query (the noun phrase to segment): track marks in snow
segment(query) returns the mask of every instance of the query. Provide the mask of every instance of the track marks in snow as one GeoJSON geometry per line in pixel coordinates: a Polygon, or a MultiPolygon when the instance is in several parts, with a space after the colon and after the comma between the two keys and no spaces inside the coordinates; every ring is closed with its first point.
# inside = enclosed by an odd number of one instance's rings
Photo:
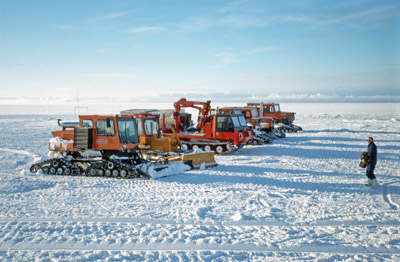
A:
{"type": "Polygon", "coordinates": [[[102,250],[106,247],[108,251],[153,250],[198,251],[212,250],[216,251],[275,252],[333,252],[346,254],[362,252],[387,253],[400,253],[400,238],[390,238],[391,245],[387,245],[388,239],[381,237],[389,232],[391,236],[400,235],[398,226],[379,225],[347,226],[340,225],[332,226],[271,226],[249,225],[210,225],[123,223],[95,222],[72,222],[0,222],[0,251],[15,250],[37,251],[42,250],[67,250],[71,251],[102,250]],[[353,241],[360,241],[365,244],[354,246],[353,241]]]}
{"type": "Polygon", "coordinates": [[[399,211],[400,207],[400,181],[396,181],[394,182],[384,183],[382,186],[382,192],[384,201],[389,205],[391,209],[399,211]]]}
{"type": "Polygon", "coordinates": [[[11,153],[16,154],[26,155],[32,158],[34,160],[31,162],[35,162],[40,160],[41,158],[35,154],[25,150],[18,150],[6,148],[0,148],[0,151],[3,151],[11,153]]]}
{"type": "Polygon", "coordinates": [[[234,261],[298,260],[353,261],[381,260],[400,261],[399,212],[398,185],[399,173],[391,172],[399,169],[398,155],[400,144],[392,131],[399,127],[388,123],[387,130],[377,131],[374,122],[365,123],[356,116],[346,117],[349,121],[328,114],[300,118],[306,123],[298,123],[309,130],[298,134],[289,134],[287,138],[275,141],[271,144],[254,147],[246,146],[230,155],[216,156],[219,166],[211,169],[191,171],[181,175],[155,180],[141,179],[129,180],[83,177],[67,177],[21,173],[21,168],[31,162],[35,153],[46,155],[50,126],[57,123],[21,119],[12,123],[11,133],[3,133],[0,142],[1,176],[0,195],[0,260],[11,261],[49,260],[64,261],[221,261],[228,259],[234,261]],[[377,140],[379,153],[378,180],[382,185],[381,189],[372,191],[364,187],[365,171],[358,167],[358,154],[366,149],[365,139],[371,132],[377,140]],[[34,130],[21,134],[25,139],[32,140],[30,144],[18,140],[25,125],[34,130]]]}
{"type": "Polygon", "coordinates": [[[15,170],[15,169],[19,170],[20,173],[25,173],[29,172],[29,168],[32,163],[42,160],[40,159],[42,158],[37,155],[26,150],[19,150],[7,148],[0,148],[0,161],[2,161],[3,162],[5,167],[11,170],[15,170]]]}

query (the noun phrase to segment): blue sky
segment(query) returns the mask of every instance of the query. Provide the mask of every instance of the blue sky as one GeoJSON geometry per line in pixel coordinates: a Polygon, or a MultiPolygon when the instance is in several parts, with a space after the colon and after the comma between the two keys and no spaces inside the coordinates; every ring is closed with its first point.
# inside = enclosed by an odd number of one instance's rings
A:
{"type": "Polygon", "coordinates": [[[360,102],[400,102],[400,1],[185,1],[42,1],[0,0],[0,101],[29,101],[74,100],[78,96],[81,101],[95,100],[102,101],[155,101],[172,102],[182,97],[194,100],[207,100],[229,102],[265,101],[272,100],[284,102],[337,101],[360,102]]]}

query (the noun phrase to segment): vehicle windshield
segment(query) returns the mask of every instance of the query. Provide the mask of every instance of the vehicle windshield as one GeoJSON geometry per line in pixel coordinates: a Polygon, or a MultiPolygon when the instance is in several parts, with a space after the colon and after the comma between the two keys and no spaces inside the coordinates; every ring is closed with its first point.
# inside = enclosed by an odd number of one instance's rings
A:
{"type": "Polygon", "coordinates": [[[260,109],[261,108],[260,104],[255,104],[257,105],[253,104],[248,104],[248,106],[258,108],[256,109],[260,109]]]}
{"type": "Polygon", "coordinates": [[[137,132],[135,119],[123,118],[117,118],[119,135],[120,137],[120,143],[139,143],[138,135],[137,132]]]}
{"type": "Polygon", "coordinates": [[[222,114],[232,114],[232,111],[230,110],[225,110],[221,109],[220,112],[222,114]]]}
{"type": "Polygon", "coordinates": [[[275,107],[275,112],[280,112],[280,108],[279,104],[276,104],[275,107]]]}
{"type": "Polygon", "coordinates": [[[145,131],[146,135],[157,135],[159,134],[159,130],[158,123],[153,119],[146,119],[145,122],[145,131]]]}
{"type": "Polygon", "coordinates": [[[243,127],[247,127],[247,125],[244,115],[239,115],[241,116],[238,116],[240,123],[241,126],[243,127]]]}
{"type": "Polygon", "coordinates": [[[238,116],[233,116],[231,117],[233,124],[233,125],[236,129],[237,128],[241,126],[238,116]]]}
{"type": "Polygon", "coordinates": [[[258,111],[254,109],[253,111],[252,109],[252,113],[253,117],[258,117],[259,115],[258,116],[258,111]]]}

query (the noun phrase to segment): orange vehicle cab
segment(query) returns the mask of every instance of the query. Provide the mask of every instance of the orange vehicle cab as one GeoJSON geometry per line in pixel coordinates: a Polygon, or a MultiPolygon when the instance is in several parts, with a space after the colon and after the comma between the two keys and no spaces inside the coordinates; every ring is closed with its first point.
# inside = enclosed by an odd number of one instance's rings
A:
{"type": "Polygon", "coordinates": [[[263,131],[270,132],[274,129],[274,119],[271,117],[267,117],[259,116],[258,111],[256,108],[248,106],[244,107],[227,107],[221,108],[218,110],[222,113],[227,112],[234,112],[238,114],[242,113],[244,115],[246,122],[252,126],[253,128],[259,127],[259,129],[263,131]]]}
{"type": "Polygon", "coordinates": [[[76,126],[70,125],[63,125],[63,130],[55,131],[53,133],[53,139],[50,140],[49,145],[49,151],[60,151],[69,152],[82,150],[113,151],[127,150],[137,148],[139,144],[136,122],[134,118],[128,116],[112,115],[81,115],[79,118],[79,122],[76,126]]]}
{"type": "Polygon", "coordinates": [[[272,117],[274,118],[276,123],[291,124],[292,124],[295,119],[295,113],[293,112],[282,112],[280,109],[280,104],[278,103],[247,103],[248,106],[256,108],[261,116],[272,117]]]}

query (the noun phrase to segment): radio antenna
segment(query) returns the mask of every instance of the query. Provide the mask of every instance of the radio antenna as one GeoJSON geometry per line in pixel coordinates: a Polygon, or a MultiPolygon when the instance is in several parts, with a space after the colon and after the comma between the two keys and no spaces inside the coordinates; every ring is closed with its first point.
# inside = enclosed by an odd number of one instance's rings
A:
{"type": "Polygon", "coordinates": [[[79,96],[77,91],[77,97],[76,102],[77,100],[77,105],[78,106],[74,107],[75,111],[75,114],[80,115],[80,108],[86,108],[86,114],[88,114],[88,107],[81,107],[79,104],[79,96]]]}

